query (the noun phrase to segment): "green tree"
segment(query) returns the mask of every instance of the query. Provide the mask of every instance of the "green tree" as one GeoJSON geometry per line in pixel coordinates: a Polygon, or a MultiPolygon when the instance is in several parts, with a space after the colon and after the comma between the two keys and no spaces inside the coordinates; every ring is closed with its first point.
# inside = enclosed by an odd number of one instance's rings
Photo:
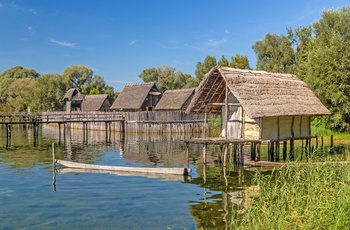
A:
{"type": "Polygon", "coordinates": [[[29,110],[30,106],[29,106],[35,84],[35,80],[31,78],[18,78],[9,85],[8,89],[7,108],[11,109],[7,112],[26,112],[29,110]]]}
{"type": "Polygon", "coordinates": [[[248,58],[246,58],[248,57],[243,55],[237,54],[236,55],[231,57],[231,61],[229,65],[231,67],[239,69],[250,69],[249,62],[248,58]]]}
{"type": "Polygon", "coordinates": [[[68,88],[77,88],[84,95],[88,95],[91,89],[92,89],[91,84],[93,76],[93,72],[89,66],[85,66],[77,65],[75,66],[71,66],[65,69],[64,73],[63,74],[64,81],[68,88]]]}
{"type": "Polygon", "coordinates": [[[257,57],[257,70],[263,70],[271,72],[290,73],[294,73],[296,68],[296,64],[294,51],[292,47],[292,43],[289,38],[283,35],[270,34],[268,33],[262,41],[258,41],[252,46],[255,52],[257,57]]]}
{"type": "Polygon", "coordinates": [[[145,82],[156,82],[157,86],[159,87],[161,91],[177,89],[181,89],[185,86],[188,79],[191,78],[191,75],[182,73],[183,72],[175,72],[175,68],[174,68],[167,66],[161,66],[157,68],[152,68],[144,69],[140,75],[138,76],[145,82]]]}
{"type": "Polygon", "coordinates": [[[338,10],[333,9],[324,11],[321,19],[317,21],[313,24],[314,36],[312,43],[312,48],[309,53],[305,67],[305,80],[310,87],[325,105],[332,113],[327,123],[329,127],[341,131],[350,131],[350,7],[345,7],[338,10]]]}
{"type": "Polygon", "coordinates": [[[24,98],[27,96],[30,97],[30,95],[25,95],[31,93],[26,91],[32,86],[32,81],[40,76],[36,71],[32,69],[28,69],[21,66],[16,66],[4,71],[0,75],[0,111],[5,112],[12,112],[25,111],[28,107],[28,98],[24,98]],[[21,102],[25,103],[22,106],[21,102]],[[25,80],[19,80],[21,79],[27,79],[25,80]]]}
{"type": "Polygon", "coordinates": [[[50,111],[60,111],[64,110],[64,102],[63,98],[65,93],[66,93],[67,89],[62,76],[58,74],[45,74],[35,80],[35,87],[33,91],[32,99],[30,104],[33,111],[37,112],[50,111]]]}
{"type": "Polygon", "coordinates": [[[216,60],[216,58],[212,56],[207,56],[204,61],[203,63],[199,62],[197,62],[196,67],[195,73],[196,77],[197,78],[200,83],[206,74],[214,67],[217,65],[216,60]]]}
{"type": "Polygon", "coordinates": [[[229,66],[229,62],[225,57],[223,54],[221,58],[218,62],[218,66],[219,65],[223,67],[228,67],[229,66]]]}

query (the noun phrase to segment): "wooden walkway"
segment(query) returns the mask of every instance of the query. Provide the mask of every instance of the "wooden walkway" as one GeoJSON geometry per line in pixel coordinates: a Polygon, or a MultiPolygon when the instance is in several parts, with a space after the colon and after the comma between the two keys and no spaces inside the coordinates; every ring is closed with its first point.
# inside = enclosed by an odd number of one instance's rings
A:
{"type": "Polygon", "coordinates": [[[234,163],[240,164],[244,164],[245,160],[244,148],[245,144],[250,146],[250,161],[260,161],[260,149],[262,141],[260,140],[238,139],[239,138],[234,139],[232,138],[228,139],[224,138],[193,138],[188,140],[183,140],[186,145],[186,149],[187,159],[189,159],[189,154],[188,150],[189,148],[189,144],[203,144],[203,163],[206,164],[207,145],[210,144],[220,145],[220,149],[219,158],[223,157],[223,163],[225,167],[226,165],[229,146],[232,146],[230,155],[233,154],[234,163]]]}

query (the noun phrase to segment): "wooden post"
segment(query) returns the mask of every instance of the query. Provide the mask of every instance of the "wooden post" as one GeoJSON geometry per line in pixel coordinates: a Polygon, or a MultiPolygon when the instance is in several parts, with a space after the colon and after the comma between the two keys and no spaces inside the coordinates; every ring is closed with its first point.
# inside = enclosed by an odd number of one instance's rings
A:
{"type": "Polygon", "coordinates": [[[187,168],[189,168],[189,144],[190,143],[186,142],[186,154],[187,164],[187,168]]]}
{"type": "Polygon", "coordinates": [[[255,143],[251,142],[250,150],[251,156],[251,160],[254,161],[255,159],[255,143]]]}
{"type": "Polygon", "coordinates": [[[283,161],[286,161],[287,155],[287,141],[283,141],[283,161]]]}
{"type": "Polygon", "coordinates": [[[56,191],[56,176],[55,161],[56,161],[55,158],[55,144],[53,141],[52,146],[52,152],[53,168],[53,177],[52,182],[53,190],[56,191]]]}
{"type": "MultiPolygon", "coordinates": [[[[226,142],[224,152],[223,166],[226,167],[228,149],[228,145],[226,142]]],[[[225,169],[224,169],[225,171],[227,170],[225,169]]]]}
{"type": "Polygon", "coordinates": [[[221,163],[222,162],[223,150],[223,144],[220,144],[219,148],[220,146],[220,151],[218,155],[218,162],[221,163]]]}
{"type": "Polygon", "coordinates": [[[207,137],[206,136],[206,130],[207,116],[207,106],[205,106],[205,114],[203,128],[202,132],[203,134],[203,138],[207,137]]]}
{"type": "Polygon", "coordinates": [[[225,93],[225,139],[227,139],[228,135],[228,121],[229,113],[228,98],[228,87],[226,82],[225,93]]]}
{"type": "Polygon", "coordinates": [[[309,150],[309,140],[310,139],[306,138],[305,149],[305,154],[306,160],[308,160],[309,150]]]}
{"type": "Polygon", "coordinates": [[[276,144],[276,148],[275,161],[279,162],[277,161],[279,161],[280,149],[280,141],[279,140],[274,144],[276,144]]]}
{"type": "Polygon", "coordinates": [[[289,157],[292,162],[294,159],[294,139],[291,139],[290,142],[290,156],[289,157]]]}
{"type": "Polygon", "coordinates": [[[331,135],[330,140],[330,154],[334,154],[334,148],[333,150],[334,142],[333,135],[331,135]]]}
{"type": "Polygon", "coordinates": [[[204,166],[206,163],[206,159],[207,147],[207,143],[204,143],[203,146],[203,160],[204,166]]]}

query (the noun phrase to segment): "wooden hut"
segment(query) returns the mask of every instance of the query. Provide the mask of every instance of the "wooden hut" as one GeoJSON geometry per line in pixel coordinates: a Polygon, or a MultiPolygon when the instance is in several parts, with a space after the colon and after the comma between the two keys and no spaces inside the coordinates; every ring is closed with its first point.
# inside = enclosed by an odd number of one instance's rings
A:
{"type": "Polygon", "coordinates": [[[162,97],[158,103],[155,108],[156,111],[172,111],[176,110],[181,111],[185,111],[187,108],[195,92],[194,88],[190,89],[170,90],[165,91],[162,96],[162,97]]]}
{"type": "Polygon", "coordinates": [[[72,111],[80,111],[83,99],[83,95],[79,92],[79,90],[75,88],[72,88],[68,90],[64,96],[64,100],[66,105],[66,112],[69,113],[72,111]]]}
{"type": "Polygon", "coordinates": [[[85,111],[109,111],[113,101],[108,95],[109,94],[100,94],[98,95],[87,95],[84,97],[84,101],[82,103],[82,110],[85,111]]]}
{"type": "Polygon", "coordinates": [[[311,137],[310,126],[310,116],[326,115],[330,114],[329,110],[325,107],[304,82],[300,80],[297,76],[291,74],[271,73],[263,71],[242,70],[238,69],[216,66],[209,71],[200,84],[186,112],[191,113],[209,113],[222,114],[222,136],[228,138],[237,138],[263,140],[271,140],[278,141],[292,139],[306,139],[311,137]]]}
{"type": "Polygon", "coordinates": [[[160,99],[162,95],[161,91],[158,88],[154,82],[150,82],[146,83],[127,84],[120,93],[117,98],[111,106],[111,110],[122,111],[132,112],[139,111],[153,111],[155,107],[160,99]]]}

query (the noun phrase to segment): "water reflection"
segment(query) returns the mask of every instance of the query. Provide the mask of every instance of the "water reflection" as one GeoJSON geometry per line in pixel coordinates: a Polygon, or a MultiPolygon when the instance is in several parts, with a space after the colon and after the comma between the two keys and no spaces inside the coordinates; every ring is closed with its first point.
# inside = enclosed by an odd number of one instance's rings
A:
{"type": "MultiPolygon", "coordinates": [[[[234,166],[229,164],[227,168],[223,168],[221,164],[217,163],[219,150],[217,146],[209,146],[207,154],[207,165],[202,165],[202,145],[189,145],[189,162],[192,172],[190,177],[162,175],[124,175],[114,172],[89,171],[65,168],[52,168],[52,154],[51,150],[52,142],[56,142],[56,158],[84,163],[127,166],[174,167],[187,167],[187,157],[185,151],[185,144],[181,141],[190,137],[178,134],[166,135],[131,135],[121,136],[117,133],[112,133],[108,135],[103,131],[89,131],[87,140],[83,141],[86,136],[82,130],[66,130],[64,136],[60,134],[57,127],[43,125],[39,131],[39,138],[35,142],[32,130],[28,128],[16,128],[12,130],[11,145],[7,147],[5,141],[0,148],[0,162],[8,167],[17,169],[30,168],[40,165],[47,170],[52,173],[52,190],[58,192],[62,191],[67,175],[86,175],[106,173],[117,178],[127,176],[133,179],[138,176],[150,178],[150,182],[154,178],[166,181],[178,181],[182,184],[186,184],[188,189],[192,187],[199,188],[200,193],[192,194],[193,198],[187,200],[188,211],[195,221],[197,228],[212,229],[228,229],[233,216],[233,207],[241,204],[244,197],[244,191],[250,187],[250,182],[253,172],[243,167],[234,166]]],[[[6,134],[5,130],[0,130],[1,140],[6,134]]],[[[88,185],[91,181],[85,181],[81,178],[80,183],[88,185]]],[[[176,195],[180,194],[179,190],[175,191],[176,195]]],[[[91,189],[91,184],[87,188],[91,189]]]]}

